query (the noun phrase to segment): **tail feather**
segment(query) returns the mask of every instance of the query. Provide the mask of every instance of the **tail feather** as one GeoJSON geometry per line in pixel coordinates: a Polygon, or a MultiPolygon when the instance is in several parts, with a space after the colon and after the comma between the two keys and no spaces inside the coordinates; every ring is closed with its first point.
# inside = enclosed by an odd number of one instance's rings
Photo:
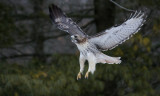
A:
{"type": "Polygon", "coordinates": [[[115,64],[120,64],[121,63],[121,59],[120,61],[121,57],[114,57],[108,56],[104,54],[102,56],[102,53],[99,57],[101,58],[98,58],[98,62],[96,63],[102,63],[115,64]]]}
{"type": "Polygon", "coordinates": [[[120,57],[111,57],[108,59],[106,59],[106,63],[111,64],[120,64],[121,62],[120,57]]]}

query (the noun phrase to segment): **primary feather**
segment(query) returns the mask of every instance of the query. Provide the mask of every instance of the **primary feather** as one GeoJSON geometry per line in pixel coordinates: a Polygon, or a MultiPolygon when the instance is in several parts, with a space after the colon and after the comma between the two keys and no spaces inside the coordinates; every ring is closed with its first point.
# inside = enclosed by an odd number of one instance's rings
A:
{"type": "Polygon", "coordinates": [[[70,35],[76,35],[76,34],[81,36],[85,36],[86,35],[81,29],[72,19],[67,17],[65,14],[66,13],[63,13],[61,9],[56,6],[56,5],[53,4],[49,6],[49,9],[50,17],[53,22],[57,27],[58,28],[61,30],[68,32],[70,35]]]}
{"type": "Polygon", "coordinates": [[[105,32],[100,33],[94,36],[91,36],[89,39],[89,41],[95,44],[95,46],[96,44],[98,48],[102,50],[108,50],[112,49],[118,45],[122,43],[128,39],[134,34],[139,31],[142,25],[144,24],[145,20],[145,14],[140,11],[141,12],[137,12],[132,16],[125,22],[119,26],[117,27],[113,27],[109,29],[105,30],[105,32]]]}

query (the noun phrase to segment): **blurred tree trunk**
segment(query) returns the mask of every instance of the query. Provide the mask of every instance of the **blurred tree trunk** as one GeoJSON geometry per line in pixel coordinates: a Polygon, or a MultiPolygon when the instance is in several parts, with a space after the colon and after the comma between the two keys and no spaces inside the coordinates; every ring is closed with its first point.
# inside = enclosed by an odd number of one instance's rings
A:
{"type": "Polygon", "coordinates": [[[35,54],[36,54],[38,55],[34,56],[35,58],[43,62],[45,61],[44,45],[44,39],[43,24],[43,20],[37,16],[40,16],[42,14],[43,10],[42,5],[44,1],[45,0],[38,0],[40,1],[34,0],[36,1],[32,1],[34,8],[34,12],[35,16],[36,16],[38,17],[33,20],[34,22],[33,26],[33,30],[32,37],[35,42],[35,54]]]}
{"type": "MultiPolygon", "coordinates": [[[[108,0],[94,0],[95,12],[95,17],[96,15],[95,20],[97,28],[97,32],[100,32],[114,25],[115,15],[115,13],[116,9],[115,11],[115,5],[108,0]]],[[[105,96],[109,96],[107,95],[112,96],[110,95],[114,96],[117,96],[117,90],[114,90],[115,89],[117,88],[117,85],[113,83],[106,81],[102,80],[100,80],[105,82],[105,86],[104,89],[103,94],[105,94],[105,96]],[[109,90],[112,89],[115,91],[112,92],[106,90],[109,90]]]]}
{"type": "Polygon", "coordinates": [[[115,13],[115,5],[108,0],[94,0],[95,12],[95,17],[96,15],[95,20],[97,28],[97,32],[99,32],[105,30],[105,29],[110,27],[114,25],[115,13]]]}

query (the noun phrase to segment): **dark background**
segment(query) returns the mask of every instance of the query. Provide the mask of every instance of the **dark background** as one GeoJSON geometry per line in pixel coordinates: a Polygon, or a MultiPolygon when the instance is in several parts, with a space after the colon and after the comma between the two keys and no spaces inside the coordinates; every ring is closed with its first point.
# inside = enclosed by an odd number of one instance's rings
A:
{"type": "MultiPolygon", "coordinates": [[[[76,46],[72,43],[68,34],[57,29],[51,22],[48,11],[48,6],[53,3],[62,8],[64,12],[76,22],[87,34],[92,35],[114,25],[123,23],[128,18],[132,12],[125,11],[116,6],[108,0],[0,0],[0,96],[160,96],[160,30],[160,0],[115,0],[120,4],[127,8],[135,10],[146,8],[150,11],[149,16],[146,23],[139,32],[130,39],[121,45],[110,51],[104,52],[108,55],[113,56],[118,56],[122,57],[122,63],[119,65],[97,64],[94,75],[90,75],[88,79],[83,78],[77,82],[76,77],[79,70],[79,52],[76,46]]],[[[89,64],[86,63],[85,73],[89,64]]]]}

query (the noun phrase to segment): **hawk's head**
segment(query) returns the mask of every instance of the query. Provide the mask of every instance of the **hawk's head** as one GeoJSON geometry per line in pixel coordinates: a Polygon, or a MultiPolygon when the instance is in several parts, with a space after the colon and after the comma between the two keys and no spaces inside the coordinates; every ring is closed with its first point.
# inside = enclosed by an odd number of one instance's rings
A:
{"type": "Polygon", "coordinates": [[[87,38],[86,40],[86,37],[81,36],[76,34],[77,35],[73,35],[71,36],[72,42],[76,43],[80,43],[78,44],[86,42],[87,38]]]}

